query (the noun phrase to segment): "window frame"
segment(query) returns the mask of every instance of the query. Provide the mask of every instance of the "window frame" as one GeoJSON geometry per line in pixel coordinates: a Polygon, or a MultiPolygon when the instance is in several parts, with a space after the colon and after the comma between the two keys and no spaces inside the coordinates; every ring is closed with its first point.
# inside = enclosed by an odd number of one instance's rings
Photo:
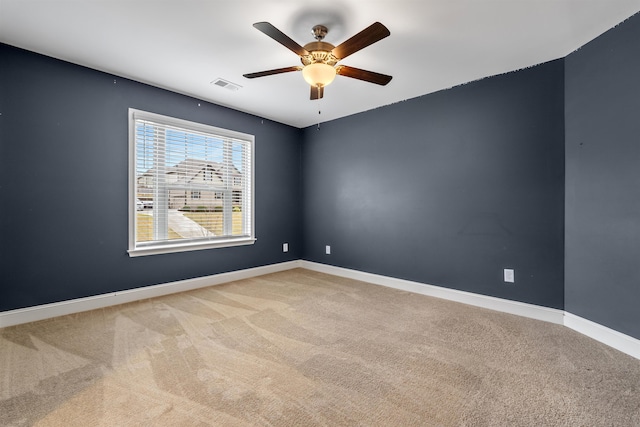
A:
{"type": "Polygon", "coordinates": [[[254,244],[256,240],[255,233],[255,135],[248,134],[172,117],[135,109],[129,108],[128,114],[129,164],[129,191],[128,202],[129,236],[128,253],[131,257],[217,248],[231,247],[254,244]],[[247,218],[250,222],[248,229],[249,234],[241,236],[228,236],[212,239],[207,237],[179,240],[169,240],[162,242],[157,241],[140,246],[136,242],[136,223],[137,211],[136,200],[137,196],[136,169],[137,154],[136,133],[136,120],[145,120],[172,127],[182,128],[183,130],[210,134],[220,137],[244,141],[248,146],[250,151],[249,155],[248,170],[243,176],[244,180],[248,177],[247,187],[249,192],[247,207],[251,210],[247,218]]]}

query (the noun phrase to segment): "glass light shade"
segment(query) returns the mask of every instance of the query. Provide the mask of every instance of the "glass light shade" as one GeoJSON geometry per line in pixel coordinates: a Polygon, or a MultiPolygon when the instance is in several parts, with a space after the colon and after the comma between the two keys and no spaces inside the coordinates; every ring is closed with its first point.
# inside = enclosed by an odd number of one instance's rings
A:
{"type": "Polygon", "coordinates": [[[336,75],[336,69],[328,64],[320,63],[313,63],[304,67],[302,71],[303,76],[306,82],[315,87],[319,86],[323,87],[329,85],[334,79],[336,75]]]}

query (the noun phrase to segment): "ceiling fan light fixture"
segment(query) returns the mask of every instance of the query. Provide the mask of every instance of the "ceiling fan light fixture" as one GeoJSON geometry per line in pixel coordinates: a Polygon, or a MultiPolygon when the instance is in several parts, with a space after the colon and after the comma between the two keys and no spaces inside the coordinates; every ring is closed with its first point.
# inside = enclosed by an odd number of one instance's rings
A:
{"type": "Polygon", "coordinates": [[[307,65],[303,68],[302,73],[304,78],[307,83],[314,87],[323,87],[329,85],[334,79],[336,75],[336,68],[330,65],[322,63],[314,63],[307,65]]]}

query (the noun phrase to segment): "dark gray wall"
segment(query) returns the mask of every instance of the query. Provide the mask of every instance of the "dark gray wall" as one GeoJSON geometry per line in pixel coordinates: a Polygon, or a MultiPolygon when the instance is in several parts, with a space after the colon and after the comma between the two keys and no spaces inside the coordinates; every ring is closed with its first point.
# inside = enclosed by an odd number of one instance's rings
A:
{"type": "Polygon", "coordinates": [[[0,311],[157,284],[301,258],[300,171],[300,130],[163,90],[0,44],[0,311]],[[145,110],[256,135],[256,244],[249,246],[130,258],[126,252],[128,243],[128,156],[127,111],[129,107],[145,110]],[[290,243],[290,252],[282,254],[282,242],[290,243]]]}
{"type": "Polygon", "coordinates": [[[640,13],[586,45],[566,58],[566,236],[565,297],[567,311],[640,339],[640,58],[640,13]]]}
{"type": "Polygon", "coordinates": [[[305,129],[303,152],[303,217],[304,259],[312,261],[561,309],[564,305],[563,274],[564,147],[563,107],[564,61],[558,60],[529,69],[490,78],[371,111],[305,129]],[[507,285],[502,281],[503,268],[515,268],[516,285],[507,285]],[[331,245],[332,255],[324,255],[325,245],[331,245]]]}

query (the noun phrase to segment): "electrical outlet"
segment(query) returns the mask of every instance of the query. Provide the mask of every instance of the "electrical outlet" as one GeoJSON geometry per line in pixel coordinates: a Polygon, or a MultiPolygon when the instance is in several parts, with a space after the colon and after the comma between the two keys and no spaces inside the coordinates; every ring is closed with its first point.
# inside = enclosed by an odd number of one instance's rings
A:
{"type": "Polygon", "coordinates": [[[327,244],[325,248],[325,252],[327,255],[331,254],[331,247],[328,245],[327,244]]]}
{"type": "Polygon", "coordinates": [[[289,249],[288,244],[289,243],[283,243],[283,249],[282,247],[284,253],[288,252],[289,249]]]}
{"type": "Polygon", "coordinates": [[[515,282],[514,271],[513,269],[504,269],[504,282],[510,283],[514,283],[515,282]]]}

